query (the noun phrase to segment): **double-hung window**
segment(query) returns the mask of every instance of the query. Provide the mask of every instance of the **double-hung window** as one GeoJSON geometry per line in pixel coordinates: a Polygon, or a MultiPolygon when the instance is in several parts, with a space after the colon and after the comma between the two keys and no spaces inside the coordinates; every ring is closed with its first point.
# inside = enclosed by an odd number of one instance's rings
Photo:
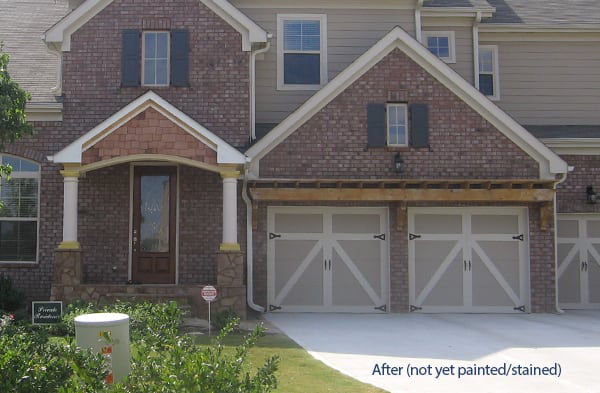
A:
{"type": "Polygon", "coordinates": [[[446,63],[456,63],[455,46],[455,36],[454,31],[423,31],[422,34],[423,38],[423,42],[428,49],[435,55],[446,63]]]}
{"type": "Polygon", "coordinates": [[[391,103],[387,103],[387,145],[392,146],[408,146],[407,125],[407,104],[391,103]]]}
{"type": "Polygon", "coordinates": [[[142,72],[143,76],[142,80],[144,86],[165,86],[169,85],[169,60],[170,56],[169,31],[143,31],[143,46],[142,50],[143,54],[142,72]]]}
{"type": "Polygon", "coordinates": [[[479,71],[478,80],[480,92],[492,99],[497,100],[500,98],[499,91],[498,56],[498,47],[494,45],[479,46],[479,71]]]}
{"type": "Polygon", "coordinates": [[[327,60],[326,41],[326,15],[278,15],[278,37],[277,41],[278,49],[277,85],[279,89],[290,89],[294,90],[309,89],[318,89],[327,82],[327,69],[326,64],[327,60]]]}
{"type": "Polygon", "coordinates": [[[31,161],[3,154],[0,158],[3,165],[10,164],[13,169],[9,179],[3,177],[0,182],[0,199],[2,203],[0,210],[0,262],[37,262],[39,211],[39,195],[40,169],[39,165],[31,161]]]}

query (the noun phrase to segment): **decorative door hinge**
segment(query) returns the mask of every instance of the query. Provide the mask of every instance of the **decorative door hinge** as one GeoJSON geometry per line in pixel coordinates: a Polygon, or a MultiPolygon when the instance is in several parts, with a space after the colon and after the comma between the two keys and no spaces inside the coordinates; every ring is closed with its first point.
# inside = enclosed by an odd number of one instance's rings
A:
{"type": "Polygon", "coordinates": [[[524,241],[524,234],[519,234],[521,235],[514,236],[511,238],[515,240],[524,241]]]}
{"type": "Polygon", "coordinates": [[[374,307],[375,310],[384,311],[382,312],[387,312],[387,305],[385,304],[383,305],[378,307],[374,307]]]}
{"type": "Polygon", "coordinates": [[[269,311],[273,311],[280,310],[283,308],[280,306],[269,305],[269,311]]]}
{"type": "Polygon", "coordinates": [[[409,233],[409,240],[413,240],[419,238],[421,238],[421,235],[417,235],[415,234],[409,233]]]}
{"type": "Polygon", "coordinates": [[[269,240],[275,239],[276,238],[280,238],[281,236],[280,234],[270,233],[269,234],[269,240]]]}
{"type": "Polygon", "coordinates": [[[386,236],[385,238],[385,233],[378,235],[374,235],[373,237],[374,239],[385,240],[386,236]]]}
{"type": "Polygon", "coordinates": [[[422,310],[422,307],[414,306],[415,305],[410,305],[410,312],[413,312],[418,310],[422,310]]]}
{"type": "Polygon", "coordinates": [[[512,308],[514,309],[514,310],[522,312],[525,312],[525,306],[523,305],[521,306],[512,308]]]}

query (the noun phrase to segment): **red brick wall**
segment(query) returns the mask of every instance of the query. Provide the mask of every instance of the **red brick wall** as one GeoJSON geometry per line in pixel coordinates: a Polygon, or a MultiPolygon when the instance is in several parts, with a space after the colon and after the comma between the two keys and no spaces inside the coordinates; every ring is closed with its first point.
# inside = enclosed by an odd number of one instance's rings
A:
{"type": "Polygon", "coordinates": [[[246,145],[249,133],[249,52],[241,52],[241,35],[228,24],[197,0],[174,0],[166,2],[149,0],[115,0],[108,6],[73,34],[71,38],[71,51],[63,54],[64,130],[66,144],[88,131],[149,89],[142,87],[121,87],[121,60],[122,30],[164,27],[172,29],[185,29],[189,31],[190,46],[189,67],[190,87],[155,87],[155,92],[198,122],[234,146],[239,147],[246,145]]]}
{"type": "Polygon", "coordinates": [[[149,108],[106,137],[84,152],[82,162],[86,164],[121,156],[139,154],[164,154],[187,158],[210,164],[216,165],[216,152],[168,119],[153,108],[149,108]]]}
{"type": "Polygon", "coordinates": [[[567,155],[562,157],[570,166],[574,166],[574,170],[568,173],[566,181],[558,186],[557,199],[557,209],[558,213],[600,213],[600,203],[593,205],[587,203],[586,196],[586,189],[588,185],[592,185],[596,193],[600,195],[600,156],[567,155]]]}
{"type": "MultiPolygon", "coordinates": [[[[541,231],[539,224],[539,204],[532,203],[527,205],[529,212],[530,268],[531,312],[555,312],[555,289],[554,234],[553,230],[541,231]]],[[[400,205],[396,203],[387,204],[367,203],[320,203],[319,206],[389,206],[390,250],[390,312],[408,312],[409,303],[408,248],[408,223],[405,217],[402,229],[398,230],[396,212],[400,205]]],[[[254,243],[253,257],[254,261],[254,298],[256,303],[265,306],[267,302],[267,203],[259,203],[258,214],[258,229],[253,233],[254,243]]],[[[473,206],[513,206],[515,205],[499,204],[476,205],[471,203],[412,203],[407,207],[435,206],[450,207],[473,206]]],[[[290,205],[311,206],[307,203],[282,204],[277,205],[290,205]]]]}
{"type": "Polygon", "coordinates": [[[538,164],[456,96],[400,51],[396,49],[367,72],[300,128],[260,161],[260,177],[323,178],[345,177],[350,178],[389,178],[400,177],[393,170],[393,156],[399,151],[405,163],[406,170],[401,176],[407,178],[535,178],[539,176],[538,164]],[[430,148],[367,148],[367,104],[372,103],[384,103],[388,101],[396,101],[412,103],[425,103],[429,105],[430,148]]]}

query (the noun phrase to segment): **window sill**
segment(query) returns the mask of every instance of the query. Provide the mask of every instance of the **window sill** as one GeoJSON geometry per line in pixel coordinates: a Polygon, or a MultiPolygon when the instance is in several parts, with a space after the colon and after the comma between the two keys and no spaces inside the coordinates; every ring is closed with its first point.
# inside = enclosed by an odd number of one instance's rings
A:
{"type": "Polygon", "coordinates": [[[310,91],[316,91],[322,89],[323,85],[278,85],[277,88],[278,91],[303,91],[301,90],[310,91]]]}
{"type": "Polygon", "coordinates": [[[31,267],[35,267],[39,266],[39,262],[35,261],[35,262],[12,261],[0,261],[0,267],[5,268],[16,268],[31,267]]]}

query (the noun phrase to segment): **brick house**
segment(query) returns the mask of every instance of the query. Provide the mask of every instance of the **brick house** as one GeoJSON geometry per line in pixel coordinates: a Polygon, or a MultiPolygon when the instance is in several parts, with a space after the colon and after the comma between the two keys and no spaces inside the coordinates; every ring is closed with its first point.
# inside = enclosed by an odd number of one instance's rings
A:
{"type": "Polygon", "coordinates": [[[288,1],[244,0],[176,0],[170,2],[121,0],[38,1],[39,7],[17,3],[2,11],[0,37],[13,57],[9,68],[14,78],[34,94],[27,111],[36,135],[7,147],[0,157],[15,168],[13,179],[1,184],[4,212],[0,218],[0,272],[8,274],[33,299],[112,301],[116,298],[174,298],[204,312],[198,289],[209,283],[220,289],[216,307],[275,312],[553,312],[560,308],[587,308],[600,306],[600,208],[594,203],[600,184],[600,79],[600,14],[581,0],[562,20],[541,1],[349,1],[307,2],[300,7],[288,1]],[[14,24],[27,14],[33,22],[25,27],[14,24]]]}

